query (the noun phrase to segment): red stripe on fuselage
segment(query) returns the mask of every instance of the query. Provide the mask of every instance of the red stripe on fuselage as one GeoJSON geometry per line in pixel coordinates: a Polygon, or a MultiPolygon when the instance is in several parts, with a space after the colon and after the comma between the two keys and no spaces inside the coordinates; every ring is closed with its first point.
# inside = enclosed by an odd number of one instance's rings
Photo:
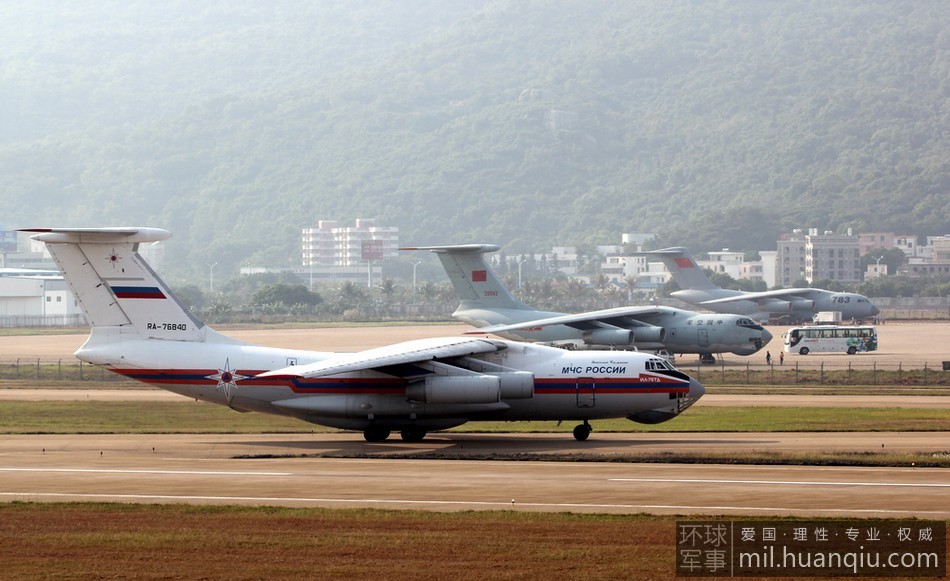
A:
{"type": "MultiPolygon", "coordinates": [[[[284,387],[300,394],[343,394],[348,393],[390,395],[404,393],[408,380],[396,377],[324,377],[307,379],[289,375],[264,378],[255,378],[262,370],[235,370],[231,373],[248,376],[234,383],[239,387],[247,388],[260,387],[284,387]]],[[[598,394],[689,393],[688,383],[641,373],[638,377],[596,377],[583,379],[594,383],[579,383],[578,377],[535,378],[535,395],[574,394],[578,389],[587,390],[593,388],[598,394]]],[[[178,369],[111,369],[116,373],[137,381],[151,385],[174,385],[215,386],[222,382],[209,377],[220,373],[217,369],[184,370],[178,369]]]]}

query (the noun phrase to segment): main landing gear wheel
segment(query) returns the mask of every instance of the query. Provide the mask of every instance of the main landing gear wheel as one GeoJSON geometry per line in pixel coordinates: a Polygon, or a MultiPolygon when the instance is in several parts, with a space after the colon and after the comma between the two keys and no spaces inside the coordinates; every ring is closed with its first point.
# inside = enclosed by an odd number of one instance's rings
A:
{"type": "Polygon", "coordinates": [[[427,433],[426,431],[420,428],[412,427],[414,428],[408,428],[401,431],[401,439],[406,442],[421,442],[425,437],[427,433]]]}
{"type": "Polygon", "coordinates": [[[575,439],[579,441],[583,441],[587,440],[589,436],[592,431],[592,426],[585,420],[583,424],[577,425],[573,430],[573,435],[575,439]]]}
{"type": "Polygon", "coordinates": [[[390,435],[390,430],[378,427],[368,427],[363,431],[364,439],[368,442],[384,442],[390,435]]]}
{"type": "Polygon", "coordinates": [[[715,356],[711,353],[700,353],[700,363],[708,365],[715,364],[716,362],[715,356]]]}

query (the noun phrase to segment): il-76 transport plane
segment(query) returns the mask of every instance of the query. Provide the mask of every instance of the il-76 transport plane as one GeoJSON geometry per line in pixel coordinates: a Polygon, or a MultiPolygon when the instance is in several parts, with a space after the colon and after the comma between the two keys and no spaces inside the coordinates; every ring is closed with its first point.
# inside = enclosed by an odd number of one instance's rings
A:
{"type": "Polygon", "coordinates": [[[766,320],[772,315],[788,315],[795,319],[811,320],[819,311],[840,311],[843,319],[861,320],[876,316],[881,311],[866,297],[857,293],[837,292],[813,288],[798,288],[780,289],[761,292],[748,292],[720,288],[711,282],[686,249],[681,246],[642,253],[659,257],[671,273],[674,280],[682,289],[671,293],[672,297],[720,313],[734,313],[748,316],[758,320],[766,320]]]}
{"type": "Polygon", "coordinates": [[[187,311],[137,251],[139,244],[169,239],[167,230],[124,226],[120,228],[45,228],[24,230],[45,243],[77,299],[91,326],[90,336],[76,354],[79,359],[131,378],[192,398],[224,405],[241,412],[252,411],[295,417],[308,422],[349,430],[362,430],[366,441],[380,442],[397,429],[405,441],[421,441],[429,431],[447,429],[474,420],[579,420],[573,436],[584,441],[591,432],[590,420],[625,417],[636,422],[659,423],[676,417],[704,394],[703,386],[656,356],[626,352],[573,352],[544,346],[473,337],[450,337],[410,341],[354,353],[333,353],[263,347],[234,340],[212,330],[187,311]]]}
{"type": "Polygon", "coordinates": [[[577,345],[593,348],[656,350],[665,349],[673,353],[699,353],[703,362],[714,362],[713,353],[731,352],[740,355],[752,355],[773,338],[769,332],[749,318],[735,315],[708,315],[668,307],[639,306],[618,308],[574,314],[540,311],[514,298],[497,277],[483,257],[484,253],[497,251],[499,246],[486,244],[413,247],[401,250],[429,250],[437,254],[461,302],[452,316],[478,328],[467,333],[492,333],[506,338],[572,347],[577,345]]]}

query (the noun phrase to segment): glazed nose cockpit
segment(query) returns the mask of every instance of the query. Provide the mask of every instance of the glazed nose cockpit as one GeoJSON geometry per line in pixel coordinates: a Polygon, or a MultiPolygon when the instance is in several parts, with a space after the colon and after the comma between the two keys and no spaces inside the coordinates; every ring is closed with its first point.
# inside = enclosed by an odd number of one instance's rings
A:
{"type": "Polygon", "coordinates": [[[768,330],[751,319],[743,317],[736,321],[736,325],[742,328],[747,329],[751,332],[748,339],[748,349],[733,351],[737,354],[744,355],[749,355],[761,350],[764,346],[770,342],[773,336],[768,330]]]}

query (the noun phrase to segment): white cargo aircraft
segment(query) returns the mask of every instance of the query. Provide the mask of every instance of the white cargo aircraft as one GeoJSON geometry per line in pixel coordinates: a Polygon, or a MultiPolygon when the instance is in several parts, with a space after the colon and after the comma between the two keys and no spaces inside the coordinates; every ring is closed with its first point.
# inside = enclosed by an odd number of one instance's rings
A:
{"type": "Polygon", "coordinates": [[[408,247],[401,250],[430,250],[438,256],[460,300],[453,317],[479,328],[468,333],[492,333],[509,339],[538,342],[567,347],[655,350],[665,349],[672,353],[698,353],[705,363],[715,362],[713,353],[731,352],[740,355],[752,355],[771,340],[772,335],[750,318],[736,315],[711,315],[662,306],[633,306],[574,314],[540,311],[514,298],[497,277],[483,257],[485,253],[497,251],[498,245],[480,244],[408,247]]]}
{"type": "Polygon", "coordinates": [[[75,356],[124,376],[186,396],[227,406],[240,412],[255,411],[299,418],[304,421],[349,430],[362,430],[366,441],[380,442],[398,429],[404,441],[420,441],[428,431],[447,429],[474,420],[580,420],[573,436],[584,441],[591,432],[590,420],[623,417],[642,423],[659,423],[676,417],[705,393],[702,385],[656,356],[629,352],[572,352],[550,347],[482,338],[454,337],[410,341],[354,353],[330,353],[265,347],[244,343],[215,332],[187,311],[137,251],[138,245],[168,239],[169,231],[153,228],[127,227],[119,228],[56,228],[24,229],[46,244],[91,324],[91,334],[75,356]]]}
{"type": "Polygon", "coordinates": [[[680,246],[642,253],[651,256],[658,256],[664,263],[681,289],[670,295],[691,304],[722,313],[732,313],[746,315],[757,320],[765,320],[774,315],[786,315],[794,319],[811,320],[819,311],[841,311],[842,318],[860,320],[876,316],[881,311],[866,297],[857,293],[837,292],[814,288],[797,288],[781,289],[759,292],[748,292],[721,288],[713,284],[686,249],[680,246]]]}

